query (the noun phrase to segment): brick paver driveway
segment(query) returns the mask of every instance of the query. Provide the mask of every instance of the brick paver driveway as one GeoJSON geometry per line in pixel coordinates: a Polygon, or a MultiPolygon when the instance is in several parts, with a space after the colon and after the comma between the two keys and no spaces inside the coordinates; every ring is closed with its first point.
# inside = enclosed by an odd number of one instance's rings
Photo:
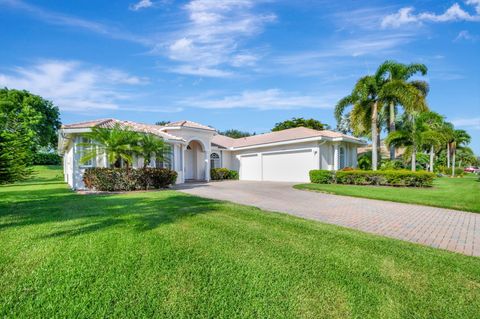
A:
{"type": "Polygon", "coordinates": [[[480,214],[423,206],[326,194],[292,189],[293,183],[256,182],[236,181],[227,181],[198,184],[187,184],[176,186],[180,191],[191,194],[214,199],[227,200],[237,203],[255,206],[266,210],[284,212],[305,218],[353,228],[367,232],[462,253],[467,255],[480,256],[480,214]]]}

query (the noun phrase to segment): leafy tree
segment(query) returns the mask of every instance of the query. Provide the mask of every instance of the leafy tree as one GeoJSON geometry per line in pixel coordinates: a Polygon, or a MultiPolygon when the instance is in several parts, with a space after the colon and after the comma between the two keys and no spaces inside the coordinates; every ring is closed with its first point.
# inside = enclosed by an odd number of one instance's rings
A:
{"type": "MultiPolygon", "coordinates": [[[[427,96],[428,90],[428,84],[424,81],[408,81],[412,76],[418,73],[422,75],[426,75],[428,68],[423,64],[412,63],[408,65],[394,61],[387,60],[378,67],[377,76],[383,77],[388,82],[394,83],[396,82],[401,83],[403,88],[401,93],[408,93],[408,89],[417,89],[421,91],[427,96]]],[[[390,96],[385,103],[386,111],[388,115],[388,124],[387,128],[388,132],[395,132],[396,107],[402,103],[394,96],[390,96]]],[[[395,149],[393,145],[390,149],[390,158],[392,161],[395,157],[395,149]]]]}
{"type": "Polygon", "coordinates": [[[350,95],[346,96],[337,103],[335,110],[335,116],[338,123],[347,107],[352,106],[350,115],[351,126],[355,136],[363,136],[370,133],[372,142],[372,169],[377,171],[378,161],[379,136],[381,128],[379,118],[379,111],[392,100],[396,100],[408,111],[424,111],[428,109],[425,100],[425,95],[420,91],[399,81],[388,81],[383,78],[381,73],[377,72],[377,74],[360,78],[355,85],[350,95]]]}
{"type": "Polygon", "coordinates": [[[156,159],[163,162],[165,159],[165,155],[170,154],[170,149],[168,144],[164,143],[164,140],[152,134],[140,134],[138,141],[138,149],[136,153],[144,158],[144,162],[143,167],[146,168],[150,163],[151,157],[155,156],[156,159]]]}
{"type": "Polygon", "coordinates": [[[248,132],[242,131],[235,129],[230,129],[219,133],[222,135],[224,135],[233,138],[238,138],[247,137],[253,135],[248,132]]]}
{"type": "Polygon", "coordinates": [[[142,152],[138,144],[140,137],[139,133],[132,131],[131,129],[122,127],[117,123],[113,128],[108,128],[94,127],[90,133],[86,134],[86,136],[91,142],[79,143],[79,146],[84,148],[84,154],[80,161],[80,162],[84,163],[96,158],[99,155],[105,155],[109,164],[114,166],[118,166],[120,160],[124,160],[127,170],[133,161],[133,154],[142,152]]]}
{"type": "Polygon", "coordinates": [[[272,131],[279,131],[292,128],[300,127],[304,127],[318,130],[322,130],[329,129],[328,125],[321,122],[312,118],[308,119],[301,118],[297,118],[293,117],[295,118],[281,122],[275,124],[274,128],[272,128],[272,131]]]}
{"type": "Polygon", "coordinates": [[[42,118],[41,114],[25,101],[23,91],[2,89],[0,91],[0,183],[9,183],[21,180],[27,178],[32,172],[30,166],[34,148],[37,142],[37,134],[36,129],[42,118]]]}
{"type": "Polygon", "coordinates": [[[34,139],[33,150],[37,152],[40,149],[55,150],[57,146],[58,136],[58,129],[60,128],[61,124],[59,116],[59,109],[50,101],[46,100],[39,96],[24,90],[18,90],[5,88],[0,90],[0,100],[8,101],[14,105],[18,109],[27,105],[31,108],[36,111],[38,119],[34,125],[32,122],[32,128],[35,132],[34,139]]]}
{"type": "Polygon", "coordinates": [[[352,134],[353,132],[351,128],[350,116],[350,112],[346,114],[342,115],[340,120],[337,124],[336,130],[344,134],[352,134]]]}
{"type": "Polygon", "coordinates": [[[169,121],[159,121],[155,123],[155,125],[162,126],[164,126],[172,122],[169,121]]]}

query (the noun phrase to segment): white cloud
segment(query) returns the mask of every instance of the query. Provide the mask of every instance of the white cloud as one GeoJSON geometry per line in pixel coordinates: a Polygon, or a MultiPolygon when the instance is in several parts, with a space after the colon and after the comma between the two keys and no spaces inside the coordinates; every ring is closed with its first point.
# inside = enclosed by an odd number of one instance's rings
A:
{"type": "Polygon", "coordinates": [[[145,45],[153,45],[152,40],[147,37],[137,35],[123,30],[119,30],[98,22],[88,20],[44,9],[24,2],[20,0],[0,0],[0,5],[5,5],[9,7],[26,13],[37,19],[49,24],[71,27],[82,29],[92,32],[115,39],[124,40],[145,45]]]}
{"type": "Polygon", "coordinates": [[[233,72],[224,69],[254,65],[259,56],[242,50],[243,41],[261,32],[265,24],[275,20],[275,16],[271,14],[263,14],[254,12],[254,8],[258,1],[250,0],[192,0],[182,8],[188,16],[188,21],[176,32],[172,33],[171,40],[157,46],[152,52],[165,54],[170,59],[179,62],[180,66],[170,70],[185,74],[202,75],[203,72],[209,76],[216,76],[223,77],[233,72]]]}
{"type": "Polygon", "coordinates": [[[262,110],[280,110],[304,108],[332,108],[332,101],[337,99],[332,97],[322,98],[289,92],[284,92],[278,89],[269,89],[267,90],[245,91],[238,95],[227,96],[220,98],[193,98],[180,101],[180,104],[195,107],[209,109],[223,109],[248,108],[262,110]]]}
{"type": "Polygon", "coordinates": [[[192,75],[204,77],[211,77],[222,78],[229,77],[233,75],[233,73],[219,69],[215,68],[204,67],[200,66],[198,67],[190,65],[180,65],[180,66],[169,69],[170,72],[186,75],[192,75]]]}
{"type": "Polygon", "coordinates": [[[141,0],[136,3],[131,5],[130,8],[130,9],[134,11],[139,11],[137,10],[148,8],[153,6],[153,2],[150,0],[141,0]]]}
{"type": "Polygon", "coordinates": [[[452,121],[452,125],[453,124],[456,126],[465,128],[470,129],[480,130],[480,117],[475,117],[477,118],[459,118],[452,121]]]}
{"type": "Polygon", "coordinates": [[[480,21],[480,0],[467,0],[466,4],[475,7],[476,14],[471,14],[460,7],[459,3],[455,3],[451,6],[442,14],[437,14],[429,12],[424,12],[416,14],[414,13],[415,9],[412,7],[406,7],[399,9],[397,13],[391,14],[384,17],[381,22],[381,26],[384,28],[392,27],[397,28],[404,25],[411,24],[420,24],[423,22],[438,22],[461,21],[480,21]]]}
{"type": "Polygon", "coordinates": [[[5,87],[19,89],[24,89],[51,100],[63,110],[71,111],[80,113],[91,110],[110,109],[119,109],[119,102],[129,99],[130,95],[124,88],[125,86],[138,85],[146,82],[145,79],[133,76],[119,70],[88,66],[76,61],[47,60],[28,67],[18,67],[8,74],[0,74],[0,87],[5,87]]]}
{"type": "Polygon", "coordinates": [[[463,31],[460,31],[456,38],[453,40],[456,42],[462,40],[470,41],[475,42],[477,41],[479,37],[475,35],[470,34],[470,32],[466,30],[461,30],[463,31]]]}

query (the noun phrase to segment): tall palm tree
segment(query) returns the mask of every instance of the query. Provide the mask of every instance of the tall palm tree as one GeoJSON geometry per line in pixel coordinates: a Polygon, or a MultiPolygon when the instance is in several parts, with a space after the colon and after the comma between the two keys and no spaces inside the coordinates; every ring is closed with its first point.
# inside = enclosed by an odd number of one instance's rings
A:
{"type": "Polygon", "coordinates": [[[377,171],[378,161],[378,142],[381,129],[381,125],[379,125],[379,112],[389,101],[394,100],[403,105],[406,110],[411,111],[424,111],[428,110],[425,100],[425,96],[421,91],[410,85],[407,85],[401,81],[387,81],[379,74],[372,76],[365,76],[359,79],[352,90],[351,94],[341,99],[337,104],[335,110],[335,116],[338,123],[347,107],[352,106],[350,114],[350,122],[355,136],[363,136],[370,133],[372,142],[372,169],[377,171]]]}
{"type": "Polygon", "coordinates": [[[446,122],[445,122],[441,129],[442,132],[445,138],[444,145],[445,146],[446,144],[446,152],[447,168],[450,168],[451,156],[451,145],[454,138],[454,127],[452,123],[446,122]]]}
{"type": "Polygon", "coordinates": [[[143,168],[146,168],[150,163],[152,157],[155,156],[156,159],[163,162],[165,159],[165,155],[169,155],[170,149],[163,139],[160,138],[155,135],[151,134],[141,134],[138,143],[138,150],[135,154],[142,156],[144,160],[143,168]]]}
{"type": "Polygon", "coordinates": [[[90,133],[86,134],[86,136],[89,140],[89,142],[83,143],[79,143],[79,146],[84,148],[84,154],[80,161],[80,162],[84,163],[96,158],[99,155],[105,155],[109,165],[118,165],[119,161],[123,160],[127,169],[128,169],[133,161],[133,154],[138,151],[138,146],[137,146],[140,135],[127,127],[123,127],[116,123],[113,128],[108,128],[94,127],[90,133]]]}
{"type": "MultiPolygon", "coordinates": [[[[404,88],[414,88],[422,92],[426,96],[428,92],[428,84],[424,81],[408,81],[412,76],[418,73],[425,76],[428,70],[424,64],[413,63],[409,65],[390,60],[387,60],[379,66],[376,72],[376,76],[384,78],[387,82],[400,82],[404,88]]],[[[400,101],[393,96],[386,102],[386,113],[388,113],[388,132],[395,132],[396,109],[397,105],[401,105],[400,101]]],[[[390,158],[392,161],[395,157],[395,148],[392,144],[390,148],[390,158]]]]}
{"type": "Polygon", "coordinates": [[[441,148],[445,140],[445,136],[442,131],[442,128],[444,124],[444,117],[439,114],[431,111],[420,114],[419,119],[422,129],[421,137],[422,137],[421,145],[423,149],[429,153],[429,171],[433,173],[434,167],[434,160],[436,152],[441,148]]]}
{"type": "Polygon", "coordinates": [[[452,148],[452,176],[455,176],[455,172],[456,162],[455,164],[456,157],[456,153],[457,149],[461,148],[466,145],[470,143],[471,138],[469,134],[464,130],[454,130],[453,138],[451,142],[452,148]]]}
{"type": "Polygon", "coordinates": [[[406,147],[405,153],[411,156],[411,170],[416,171],[416,156],[418,151],[424,149],[430,150],[430,169],[433,170],[433,149],[436,145],[440,145],[443,137],[440,132],[436,128],[436,126],[440,126],[444,118],[435,112],[425,112],[420,114],[414,113],[405,113],[403,117],[404,120],[400,129],[390,133],[389,134],[386,139],[387,146],[406,147]]]}

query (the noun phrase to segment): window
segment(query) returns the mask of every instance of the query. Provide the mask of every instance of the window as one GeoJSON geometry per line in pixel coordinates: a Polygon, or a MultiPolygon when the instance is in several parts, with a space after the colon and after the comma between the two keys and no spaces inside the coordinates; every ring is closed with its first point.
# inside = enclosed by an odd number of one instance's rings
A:
{"type": "Polygon", "coordinates": [[[341,169],[345,167],[346,162],[345,149],[344,147],[340,147],[340,151],[339,168],[341,169]]]}
{"type": "Polygon", "coordinates": [[[163,160],[159,158],[156,158],[155,161],[155,167],[158,168],[162,168],[173,169],[173,151],[165,150],[163,157],[163,160]]]}
{"type": "MultiPolygon", "coordinates": [[[[87,146],[86,144],[90,144],[92,143],[91,139],[86,138],[84,137],[80,137],[79,139],[79,143],[84,145],[79,145],[78,147],[79,157],[79,161],[86,155],[89,153],[92,148],[91,146],[87,146]]],[[[94,162],[94,158],[92,158],[87,161],[83,162],[79,162],[79,166],[84,167],[92,167],[94,162]]]]}
{"type": "Polygon", "coordinates": [[[221,167],[220,156],[216,153],[211,153],[210,158],[211,166],[212,170],[214,168],[219,168],[221,167]]]}

